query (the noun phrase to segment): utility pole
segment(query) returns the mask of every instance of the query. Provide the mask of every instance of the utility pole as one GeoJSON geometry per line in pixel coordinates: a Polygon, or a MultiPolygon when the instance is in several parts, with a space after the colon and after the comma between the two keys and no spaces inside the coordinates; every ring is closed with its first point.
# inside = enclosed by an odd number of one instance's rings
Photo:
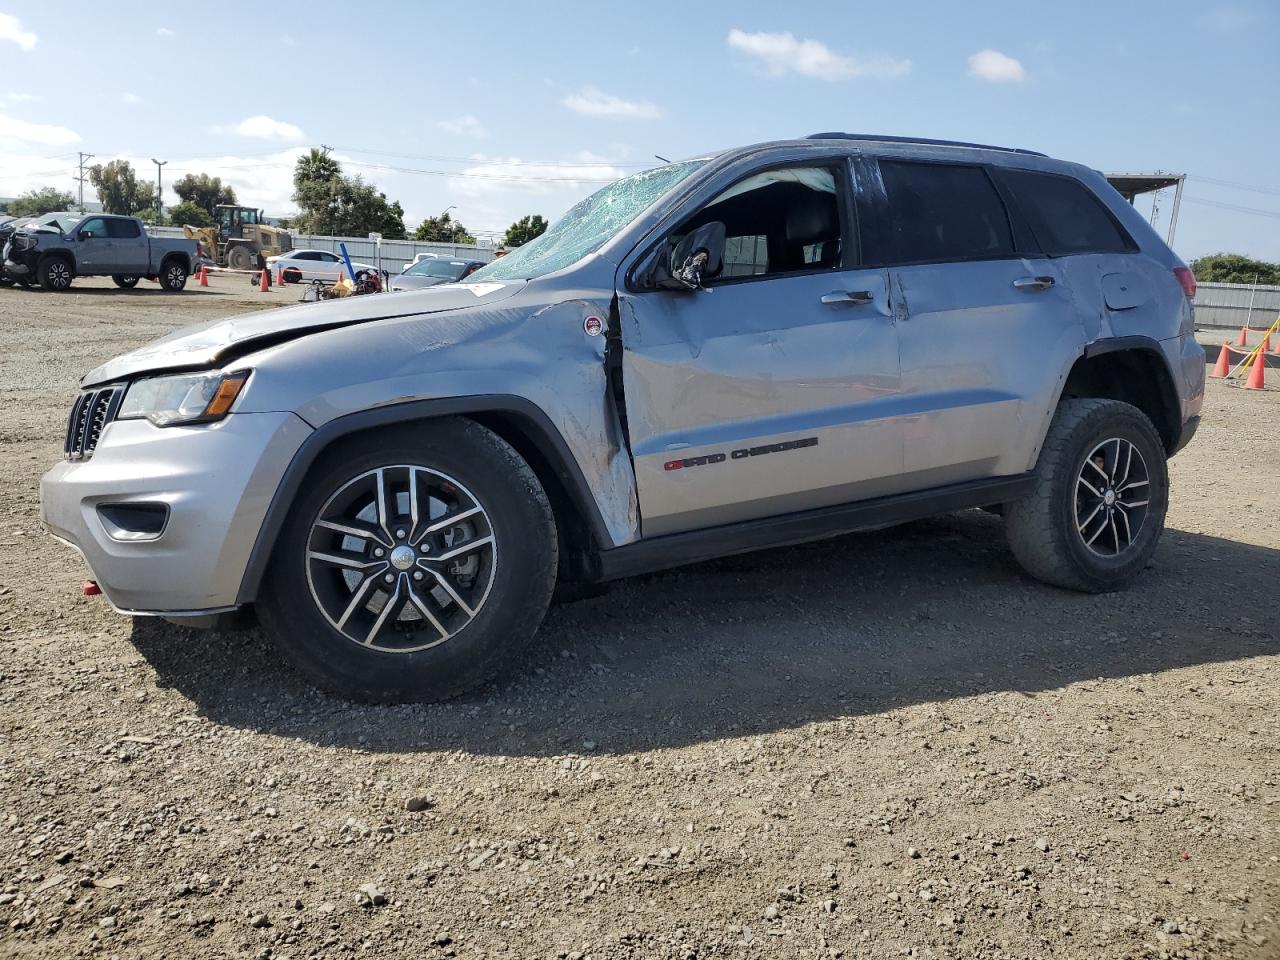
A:
{"type": "Polygon", "coordinates": [[[162,208],[163,204],[162,197],[162,168],[169,161],[160,161],[152,158],[152,162],[157,165],[157,186],[156,209],[156,219],[158,224],[162,216],[162,208]]]}
{"type": "Polygon", "coordinates": [[[79,185],[78,201],[79,211],[82,215],[85,211],[83,198],[84,184],[86,179],[85,174],[85,161],[94,157],[94,155],[82,152],[79,152],[79,175],[76,179],[79,185]]]}

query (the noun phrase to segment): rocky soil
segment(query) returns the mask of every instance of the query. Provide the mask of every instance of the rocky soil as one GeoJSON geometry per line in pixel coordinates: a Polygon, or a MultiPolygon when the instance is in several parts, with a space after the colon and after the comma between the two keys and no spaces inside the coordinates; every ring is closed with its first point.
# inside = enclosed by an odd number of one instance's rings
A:
{"type": "Polygon", "coordinates": [[[82,564],[40,529],[36,481],[57,458],[77,376],[100,361],[182,324],[294,298],[223,280],[178,296],[84,281],[63,296],[0,289],[0,676],[0,957],[721,958],[1280,958],[1280,542],[1280,398],[1211,383],[1200,437],[1172,462],[1173,506],[1154,565],[1127,594],[1094,598],[1051,589],[1021,575],[1004,547],[1000,520],[975,510],[868,535],[715,562],[618,584],[609,595],[553,609],[536,641],[504,680],[467,699],[430,707],[360,708],[314,693],[257,633],[203,634],[114,615],[100,598],[81,597],[82,564]]]}

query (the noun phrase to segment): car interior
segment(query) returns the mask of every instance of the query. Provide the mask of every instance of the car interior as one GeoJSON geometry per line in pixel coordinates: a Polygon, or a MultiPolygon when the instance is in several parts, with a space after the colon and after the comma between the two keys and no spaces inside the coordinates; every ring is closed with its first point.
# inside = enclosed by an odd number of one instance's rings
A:
{"type": "Polygon", "coordinates": [[[840,263],[841,237],[839,202],[834,174],[826,168],[784,168],[751,176],[722,193],[680,227],[669,241],[673,251],[685,235],[708,223],[717,221],[725,223],[726,243],[722,269],[708,280],[771,275],[819,269],[837,269],[840,263]]]}

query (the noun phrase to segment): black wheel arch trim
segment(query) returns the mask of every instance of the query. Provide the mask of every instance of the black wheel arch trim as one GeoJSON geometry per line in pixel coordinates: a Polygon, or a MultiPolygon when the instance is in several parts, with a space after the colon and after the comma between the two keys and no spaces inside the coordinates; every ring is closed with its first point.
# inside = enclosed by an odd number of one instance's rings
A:
{"type": "Polygon", "coordinates": [[[46,260],[55,259],[59,259],[65,261],[72,271],[73,275],[78,275],[76,259],[72,251],[66,248],[57,248],[49,250],[36,250],[36,262],[37,270],[46,260]]]}
{"type": "MultiPolygon", "coordinates": [[[[1171,456],[1186,445],[1189,440],[1187,424],[1182,415],[1182,407],[1174,372],[1171,368],[1158,340],[1140,334],[1096,340],[1084,346],[1081,360],[1118,352],[1130,352],[1143,353],[1154,357],[1164,374],[1158,385],[1162,403],[1166,409],[1173,434],[1165,443],[1167,455],[1171,456]]],[[[1194,426],[1190,432],[1194,434],[1194,426]]]]}
{"type": "Polygon", "coordinates": [[[595,551],[612,543],[608,530],[588,483],[563,436],[543,409],[526,398],[510,395],[477,395],[464,397],[410,401],[349,413],[323,424],[307,437],[285,470],[262,522],[239,588],[236,604],[246,604],[254,601],[281,530],[306,475],[321,453],[337,440],[364,430],[444,417],[499,413],[520,417],[528,427],[526,435],[553,468],[592,536],[595,551]]]}

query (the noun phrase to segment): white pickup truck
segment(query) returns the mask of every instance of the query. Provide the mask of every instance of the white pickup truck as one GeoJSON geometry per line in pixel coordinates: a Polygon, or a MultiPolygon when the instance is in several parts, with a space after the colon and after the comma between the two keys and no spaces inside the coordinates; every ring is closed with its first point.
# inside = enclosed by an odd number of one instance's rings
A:
{"type": "Polygon", "coordinates": [[[184,288],[196,257],[197,245],[195,240],[156,238],[148,235],[141,220],[131,216],[91,214],[63,230],[56,224],[43,227],[34,224],[15,232],[5,245],[3,253],[4,276],[20,280],[35,280],[46,290],[56,292],[66,291],[76,276],[111,276],[118,287],[131,288],[143,277],[158,281],[162,289],[176,293],[184,288]]]}

